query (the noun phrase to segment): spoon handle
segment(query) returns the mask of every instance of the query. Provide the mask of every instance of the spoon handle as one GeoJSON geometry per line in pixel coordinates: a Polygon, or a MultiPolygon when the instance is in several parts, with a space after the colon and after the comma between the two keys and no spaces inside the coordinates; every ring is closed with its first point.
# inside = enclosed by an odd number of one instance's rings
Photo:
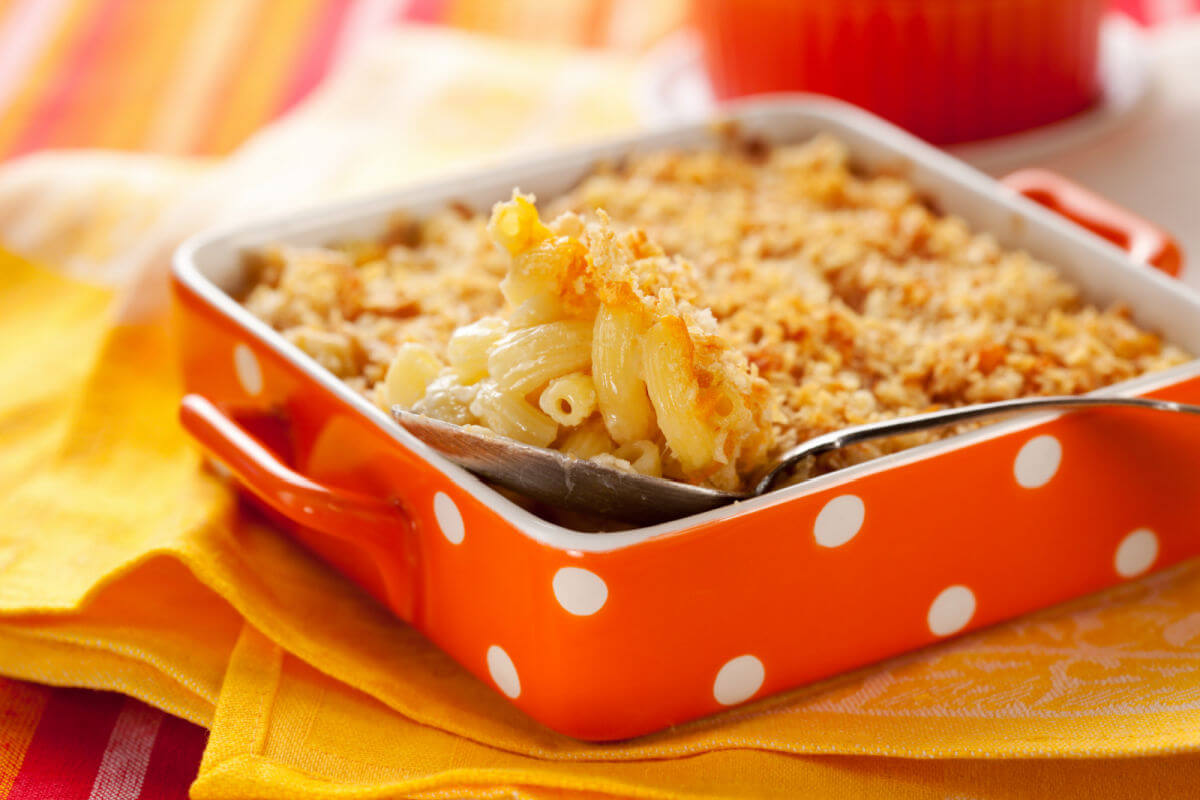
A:
{"type": "Polygon", "coordinates": [[[815,437],[785,452],[776,465],[756,486],[755,495],[769,491],[780,477],[805,458],[840,449],[850,445],[913,432],[924,431],[1000,415],[1047,410],[1070,410],[1103,407],[1124,407],[1200,415],[1200,406],[1150,398],[1132,397],[1054,396],[1050,397],[1031,397],[951,408],[917,415],[854,426],[815,437]]]}

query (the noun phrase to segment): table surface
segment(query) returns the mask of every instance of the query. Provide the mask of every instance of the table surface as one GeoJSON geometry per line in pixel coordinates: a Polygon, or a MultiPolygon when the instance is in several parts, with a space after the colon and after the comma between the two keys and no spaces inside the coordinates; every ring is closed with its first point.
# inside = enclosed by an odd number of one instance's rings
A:
{"type": "MultiPolygon", "coordinates": [[[[438,0],[241,0],[237,3],[181,0],[141,3],[130,0],[0,0],[0,159],[55,147],[106,147],[172,154],[209,155],[229,152],[257,128],[288,109],[316,85],[339,55],[379,24],[403,21],[441,21],[472,29],[593,46],[643,47],[681,22],[687,0],[658,0],[636,32],[595,24],[597,14],[617,15],[621,2],[586,1],[548,25],[535,0],[506,0],[506,13],[497,13],[497,3],[438,0]],[[251,32],[260,32],[254,48],[240,46],[251,32]]],[[[195,775],[207,736],[204,729],[113,693],[40,686],[0,678],[0,800],[95,798],[182,798],[195,775]]],[[[1195,205],[1181,204],[1178,187],[1129,197],[1149,166],[1141,158],[1118,160],[1117,169],[1101,169],[1081,155],[1054,165],[1167,224],[1194,214],[1195,205]]],[[[1114,4],[1148,25],[1158,24],[1200,9],[1200,0],[1114,0],[1114,4]]],[[[1186,233],[1193,252],[1200,253],[1200,226],[1186,233]]],[[[1180,121],[1167,115],[1159,126],[1175,127],[1180,121]]],[[[1200,129],[1199,103],[1191,121],[1200,129]]],[[[1200,187],[1200,171],[1190,183],[1200,187]]]]}

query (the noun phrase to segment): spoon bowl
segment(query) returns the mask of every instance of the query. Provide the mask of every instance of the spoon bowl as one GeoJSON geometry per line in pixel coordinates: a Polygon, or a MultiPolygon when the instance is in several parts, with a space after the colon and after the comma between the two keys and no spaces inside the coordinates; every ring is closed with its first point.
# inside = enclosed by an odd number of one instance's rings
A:
{"type": "Polygon", "coordinates": [[[478,427],[463,427],[395,407],[390,411],[400,425],[452,462],[496,484],[553,506],[643,525],[677,519],[771,491],[800,461],[858,443],[1010,414],[1052,410],[1074,410],[1121,407],[1200,416],[1200,406],[1150,398],[1086,396],[1055,396],[1022,398],[954,408],[849,427],[810,439],[784,453],[749,493],[732,493],[641,474],[573,457],[558,451],[523,444],[478,427]]]}
{"type": "Polygon", "coordinates": [[[553,450],[521,443],[477,427],[467,428],[394,407],[391,414],[403,427],[452,462],[494,483],[550,505],[640,524],[652,524],[706,511],[748,497],[615,468],[553,450]]]}

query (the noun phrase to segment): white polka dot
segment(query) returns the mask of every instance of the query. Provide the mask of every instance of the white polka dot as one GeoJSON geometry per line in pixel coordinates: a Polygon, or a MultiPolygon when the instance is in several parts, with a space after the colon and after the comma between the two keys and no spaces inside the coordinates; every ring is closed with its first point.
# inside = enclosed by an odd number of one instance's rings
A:
{"type": "Polygon", "coordinates": [[[251,349],[242,342],[235,346],[233,354],[235,373],[241,387],[249,396],[257,396],[263,391],[263,378],[259,361],[251,349]]]}
{"type": "Polygon", "coordinates": [[[447,540],[456,545],[463,542],[465,535],[465,528],[463,519],[459,510],[451,498],[443,492],[436,492],[434,499],[434,511],[436,520],[440,529],[447,540]]]}
{"type": "Polygon", "coordinates": [[[930,607],[927,617],[928,627],[935,636],[948,636],[962,630],[970,621],[975,613],[976,601],[974,594],[969,588],[961,585],[954,585],[943,590],[935,599],[930,607]]]}
{"type": "Polygon", "coordinates": [[[1132,532],[1123,539],[1116,550],[1114,561],[1115,569],[1122,577],[1131,578],[1146,572],[1153,564],[1158,556],[1159,544],[1157,536],[1149,529],[1142,528],[1132,532]]]}
{"type": "Polygon", "coordinates": [[[557,571],[552,580],[553,591],[560,605],[571,614],[582,616],[592,615],[603,607],[608,597],[607,585],[601,577],[588,570],[575,567],[563,567],[557,571]]]}
{"type": "Polygon", "coordinates": [[[743,655],[732,659],[719,670],[713,686],[713,695],[717,702],[723,705],[734,705],[750,699],[762,686],[765,675],[764,667],[761,661],[752,655],[743,655]]]}
{"type": "Polygon", "coordinates": [[[500,691],[510,698],[517,698],[521,692],[520,681],[514,663],[506,652],[498,646],[494,645],[488,648],[486,657],[489,673],[500,691]]]}
{"type": "Polygon", "coordinates": [[[838,547],[850,541],[861,529],[865,516],[865,506],[860,497],[853,495],[842,495],[831,500],[823,507],[816,519],[814,526],[814,537],[819,545],[829,548],[838,547]]]}
{"type": "Polygon", "coordinates": [[[1048,483],[1056,474],[1062,458],[1062,446],[1058,439],[1049,435],[1039,435],[1030,440],[1021,448],[1014,462],[1014,473],[1017,483],[1025,488],[1038,488],[1048,483]]]}

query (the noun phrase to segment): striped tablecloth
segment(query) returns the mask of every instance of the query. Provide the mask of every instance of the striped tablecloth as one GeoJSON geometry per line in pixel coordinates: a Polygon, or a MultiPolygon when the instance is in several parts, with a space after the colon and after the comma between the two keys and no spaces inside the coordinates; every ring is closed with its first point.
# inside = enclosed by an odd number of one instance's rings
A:
{"type": "Polygon", "coordinates": [[[59,689],[0,679],[0,797],[15,800],[116,800],[139,797],[148,800],[184,798],[196,771],[207,736],[202,728],[116,694],[76,689],[59,689]]]}
{"type": "MultiPolygon", "coordinates": [[[[218,155],[230,151],[259,126],[287,110],[316,85],[335,61],[375,27],[404,21],[443,22],[470,29],[591,46],[641,49],[678,25],[685,16],[686,0],[502,0],[17,0],[0,0],[0,159],[46,148],[103,147],[189,155],[218,155]]],[[[68,800],[72,798],[178,798],[186,796],[206,740],[205,730],[118,695],[74,689],[57,689],[0,678],[0,800],[68,800]]],[[[1114,0],[1114,4],[1144,23],[1158,24],[1200,9],[1200,0],[1114,0]]]]}
{"type": "Polygon", "coordinates": [[[174,154],[216,155],[229,152],[257,128],[293,105],[320,80],[332,63],[378,26],[401,22],[444,22],[468,29],[590,46],[641,47],[680,24],[686,0],[553,0],[278,0],[0,0],[0,157],[10,157],[49,147],[106,147],[174,154]]]}

